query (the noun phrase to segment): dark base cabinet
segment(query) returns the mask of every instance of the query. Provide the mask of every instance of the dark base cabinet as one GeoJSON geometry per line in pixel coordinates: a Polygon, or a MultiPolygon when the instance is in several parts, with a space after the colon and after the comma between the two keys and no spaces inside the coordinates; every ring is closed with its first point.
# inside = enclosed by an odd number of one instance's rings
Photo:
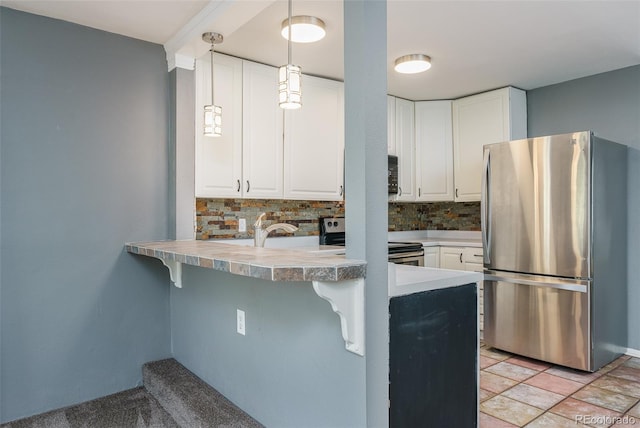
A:
{"type": "Polygon", "coordinates": [[[396,428],[464,428],[477,426],[478,350],[477,310],[476,283],[441,289],[392,298],[390,302],[390,428],[396,428]]]}

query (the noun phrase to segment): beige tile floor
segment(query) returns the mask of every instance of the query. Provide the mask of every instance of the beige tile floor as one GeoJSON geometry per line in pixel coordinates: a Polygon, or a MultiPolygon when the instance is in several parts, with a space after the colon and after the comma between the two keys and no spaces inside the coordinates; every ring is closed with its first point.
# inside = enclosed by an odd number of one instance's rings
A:
{"type": "Polygon", "coordinates": [[[623,356],[594,373],[582,372],[514,355],[482,346],[480,352],[480,428],[547,427],[555,428],[588,426],[593,427],[621,427],[640,426],[640,358],[623,356]]]}

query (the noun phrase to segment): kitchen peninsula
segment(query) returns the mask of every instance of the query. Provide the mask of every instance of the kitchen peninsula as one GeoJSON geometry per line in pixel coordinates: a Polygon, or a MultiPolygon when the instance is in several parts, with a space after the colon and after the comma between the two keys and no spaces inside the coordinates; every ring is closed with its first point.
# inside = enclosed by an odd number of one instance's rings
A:
{"type": "MultiPolygon", "coordinates": [[[[176,295],[182,316],[189,319],[175,318],[179,328],[172,331],[172,337],[178,348],[188,348],[188,352],[174,350],[177,359],[214,387],[219,387],[214,375],[218,369],[219,353],[207,352],[217,341],[228,340],[237,351],[223,350],[233,362],[242,352],[259,355],[263,350],[247,345],[245,340],[229,331],[229,324],[215,333],[208,331],[211,322],[203,318],[207,312],[219,320],[231,317],[234,310],[248,304],[247,317],[261,315],[271,320],[268,327],[278,338],[276,348],[285,349],[284,341],[299,352],[289,363],[300,360],[303,366],[323,364],[323,377],[342,383],[342,388],[352,387],[344,373],[334,372],[329,359],[317,357],[320,353],[340,351],[335,348],[323,348],[315,345],[324,338],[308,334],[301,336],[278,332],[272,328],[313,330],[321,313],[305,311],[306,300],[299,292],[309,295],[309,289],[330,303],[333,310],[340,318],[340,328],[347,352],[333,357],[343,359],[344,364],[356,364],[352,357],[365,357],[365,279],[367,265],[365,261],[347,259],[321,247],[260,248],[214,241],[185,240],[127,243],[126,250],[130,253],[159,259],[169,268],[172,280],[178,288],[171,291],[180,294],[200,289],[197,299],[184,301],[176,295]],[[233,287],[253,290],[239,298],[232,293],[233,287]],[[261,308],[274,308],[268,299],[276,299],[281,306],[278,312],[261,308]],[[215,298],[204,296],[208,289],[220,290],[215,298]],[[214,315],[222,306],[225,314],[214,315]],[[315,347],[311,353],[305,354],[308,347],[315,347]],[[181,277],[185,264],[185,279],[181,277]]],[[[411,391],[433,404],[429,409],[431,416],[444,423],[458,423],[462,421],[470,426],[477,422],[477,367],[478,355],[477,298],[476,284],[483,277],[479,273],[389,264],[388,292],[391,318],[390,368],[392,405],[390,409],[392,420],[400,424],[425,419],[422,401],[411,400],[397,391],[411,391]],[[461,412],[445,405],[454,396],[462,400],[469,411],[461,412]],[[433,339],[427,349],[416,345],[416,337],[425,334],[433,339]],[[410,363],[416,359],[430,362],[426,367],[410,363]],[[419,381],[426,378],[432,379],[430,383],[419,381]],[[467,392],[460,398],[460,389],[467,392]]],[[[241,401],[231,396],[247,412],[261,418],[252,406],[255,399],[245,395],[241,401]]],[[[249,329],[267,329],[254,323],[249,329]]],[[[296,239],[284,238],[295,246],[296,239]]],[[[256,383],[255,371],[249,382],[256,383]]]]}
{"type": "Polygon", "coordinates": [[[125,244],[128,252],[157,258],[169,269],[172,282],[179,288],[182,288],[182,264],[197,266],[243,276],[272,281],[311,281],[316,294],[331,303],[332,309],[340,316],[342,333],[348,351],[364,356],[364,279],[366,271],[366,261],[351,260],[331,254],[321,254],[322,250],[314,251],[301,251],[294,249],[277,249],[225,244],[225,243],[194,240],[162,241],[125,244]]]}

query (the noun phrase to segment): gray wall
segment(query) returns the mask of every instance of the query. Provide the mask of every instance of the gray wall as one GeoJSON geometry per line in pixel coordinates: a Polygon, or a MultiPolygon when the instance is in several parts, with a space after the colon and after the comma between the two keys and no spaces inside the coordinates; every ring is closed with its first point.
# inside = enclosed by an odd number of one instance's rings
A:
{"type": "Polygon", "coordinates": [[[162,239],[169,235],[168,203],[168,77],[163,47],[55,20],[0,8],[1,140],[0,160],[1,188],[1,314],[0,421],[7,421],[134,387],[141,382],[142,363],[170,356],[169,315],[169,287],[165,270],[148,267],[160,262],[122,252],[125,241],[162,239]]]}
{"type": "Polygon", "coordinates": [[[528,133],[530,137],[591,129],[600,137],[615,141],[629,146],[628,173],[628,238],[629,334],[628,347],[640,351],[640,313],[637,309],[640,304],[640,274],[637,268],[637,262],[640,258],[640,214],[640,133],[640,66],[634,66],[610,72],[532,90],[527,92],[528,112],[528,133]]]}
{"type": "Polygon", "coordinates": [[[291,283],[260,280],[185,265],[183,269],[183,289],[171,288],[171,326],[174,358],[266,426],[279,427],[317,427],[366,427],[365,409],[364,358],[347,351],[341,333],[339,317],[332,311],[330,304],[315,294],[310,283],[291,283]],[[236,309],[246,311],[246,336],[236,333],[236,309]]]}

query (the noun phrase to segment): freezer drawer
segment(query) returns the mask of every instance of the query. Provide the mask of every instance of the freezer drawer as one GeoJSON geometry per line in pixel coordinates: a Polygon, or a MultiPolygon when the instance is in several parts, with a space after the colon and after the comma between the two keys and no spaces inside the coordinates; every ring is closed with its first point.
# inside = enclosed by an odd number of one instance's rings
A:
{"type": "Polygon", "coordinates": [[[592,371],[589,294],[591,281],[574,281],[548,278],[543,282],[541,277],[508,275],[498,276],[490,272],[485,272],[484,289],[484,342],[489,346],[529,357],[578,369],[592,371]]]}

